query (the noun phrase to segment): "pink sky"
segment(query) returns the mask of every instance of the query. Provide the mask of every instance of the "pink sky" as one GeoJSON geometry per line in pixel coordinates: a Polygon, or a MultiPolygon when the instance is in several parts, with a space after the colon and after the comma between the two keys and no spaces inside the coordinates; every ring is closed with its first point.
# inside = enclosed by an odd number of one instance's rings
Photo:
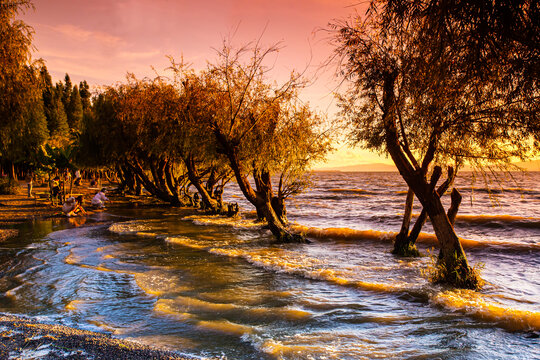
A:
{"type": "MultiPolygon", "coordinates": [[[[176,0],[34,0],[35,11],[29,10],[22,18],[35,29],[34,44],[37,50],[34,56],[43,58],[54,80],[63,79],[65,73],[69,73],[74,83],[84,79],[92,85],[110,85],[124,80],[127,72],[133,72],[137,77],[154,76],[152,65],[159,72],[163,71],[169,63],[165,56],[170,55],[178,59],[182,56],[196,68],[200,69],[215,58],[214,48],[219,48],[224,38],[234,34],[233,44],[243,44],[262,36],[262,43],[267,45],[280,42],[283,46],[276,61],[274,76],[278,78],[294,69],[303,70],[309,65],[307,75],[319,79],[303,93],[303,97],[316,109],[327,112],[333,117],[335,110],[332,93],[337,85],[331,68],[321,72],[320,66],[331,54],[332,49],[328,43],[328,34],[323,31],[331,20],[344,18],[356,11],[361,12],[366,5],[364,0],[298,0],[294,1],[278,0],[271,1],[245,0],[204,0],[194,1],[176,0]]],[[[357,150],[343,148],[330,158],[326,166],[335,166],[380,161],[376,155],[357,150]]]]}

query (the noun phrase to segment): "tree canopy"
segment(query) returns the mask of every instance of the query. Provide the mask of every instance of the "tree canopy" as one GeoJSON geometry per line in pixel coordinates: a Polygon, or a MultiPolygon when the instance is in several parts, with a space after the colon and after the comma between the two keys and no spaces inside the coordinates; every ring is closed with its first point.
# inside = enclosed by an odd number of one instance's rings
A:
{"type": "MultiPolygon", "coordinates": [[[[499,65],[495,60],[495,53],[487,49],[477,54],[478,34],[470,28],[470,23],[482,26],[486,21],[479,19],[464,19],[463,12],[473,16],[483,16],[483,12],[467,2],[438,1],[414,2],[372,1],[365,17],[357,16],[347,21],[334,23],[336,53],[340,63],[340,74],[348,81],[349,89],[340,98],[344,116],[351,126],[350,139],[364,147],[389,154],[403,177],[429,214],[440,242],[442,263],[453,270],[456,266],[455,257],[466,259],[448,218],[442,219],[440,201],[434,189],[440,173],[427,180],[428,171],[434,166],[452,160],[459,164],[466,160],[474,165],[505,164],[517,158],[526,159],[538,151],[538,81],[523,75],[534,75],[529,58],[533,52],[516,52],[521,46],[518,40],[515,46],[506,45],[507,36],[497,36],[504,31],[498,24],[499,11],[487,23],[494,28],[486,35],[504,57],[499,65]],[[489,71],[481,71],[487,60],[489,71]]],[[[531,7],[530,2],[524,2],[521,9],[527,12],[531,7]]],[[[469,271],[464,270],[462,276],[466,278],[469,271]]],[[[452,281],[459,283],[455,276],[452,281]]]]}

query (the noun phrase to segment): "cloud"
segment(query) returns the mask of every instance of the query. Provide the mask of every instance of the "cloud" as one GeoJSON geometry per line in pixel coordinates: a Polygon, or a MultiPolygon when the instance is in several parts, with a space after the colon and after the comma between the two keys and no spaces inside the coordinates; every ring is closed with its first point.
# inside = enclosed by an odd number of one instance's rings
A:
{"type": "Polygon", "coordinates": [[[52,30],[64,36],[76,41],[83,42],[96,41],[107,47],[116,47],[126,44],[122,38],[109,34],[103,32],[86,30],[80,27],[74,25],[68,24],[61,24],[63,25],[47,26],[47,27],[52,30]]]}

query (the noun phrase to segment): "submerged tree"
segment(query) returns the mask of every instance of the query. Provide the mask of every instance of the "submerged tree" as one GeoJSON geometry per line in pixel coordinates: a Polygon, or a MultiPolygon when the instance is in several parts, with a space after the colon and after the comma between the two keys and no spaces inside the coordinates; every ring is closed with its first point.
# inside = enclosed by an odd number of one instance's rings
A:
{"type": "Polygon", "coordinates": [[[215,136],[220,150],[227,158],[243,195],[256,208],[259,218],[265,220],[276,239],[281,242],[304,241],[301,236],[291,233],[287,227],[285,198],[298,189],[302,176],[312,163],[322,158],[330,148],[328,138],[321,130],[322,119],[298,100],[297,92],[303,85],[300,75],[294,73],[281,85],[272,84],[268,79],[270,69],[263,64],[279,50],[276,46],[264,49],[256,44],[235,50],[226,44],[218,54],[218,62],[211,64],[207,74],[212,83],[210,90],[215,103],[215,115],[209,119],[209,127],[215,136]],[[278,186],[274,187],[273,176],[278,177],[278,186]],[[254,184],[250,183],[249,176],[252,176],[254,184]]]}
{"type": "MultiPolygon", "coordinates": [[[[411,2],[373,1],[365,19],[358,17],[348,22],[334,24],[337,56],[341,59],[341,75],[351,83],[349,91],[341,97],[343,112],[353,127],[351,138],[365,147],[387,153],[391,157],[404,180],[421,203],[430,219],[440,245],[439,264],[443,272],[443,280],[460,287],[478,287],[479,279],[469,266],[465,254],[453,229],[453,222],[461,198],[455,189],[449,214],[444,211],[436,186],[442,172],[439,166],[431,167],[442,159],[467,159],[479,164],[491,161],[507,162],[514,158],[526,159],[539,146],[532,137],[538,137],[537,105],[531,106],[538,98],[537,82],[522,79],[523,73],[510,72],[503,66],[489,73],[477,71],[477,63],[469,63],[467,59],[476,43],[470,40],[467,26],[456,26],[449,36],[433,36],[431,11],[402,11],[395,17],[396,2],[411,6],[411,2]]],[[[436,1],[425,4],[440,3],[436,1]]]]}

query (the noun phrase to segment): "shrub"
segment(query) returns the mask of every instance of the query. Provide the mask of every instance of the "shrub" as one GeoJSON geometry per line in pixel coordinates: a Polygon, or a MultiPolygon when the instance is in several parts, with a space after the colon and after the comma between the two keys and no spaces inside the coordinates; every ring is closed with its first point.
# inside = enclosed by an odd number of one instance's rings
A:
{"type": "Polygon", "coordinates": [[[438,284],[448,284],[455,287],[477,290],[481,289],[485,283],[479,274],[486,264],[483,263],[476,263],[470,270],[472,271],[462,271],[462,266],[467,266],[465,262],[459,260],[455,262],[460,265],[453,269],[447,269],[446,264],[441,263],[435,254],[430,254],[430,260],[426,267],[428,268],[422,270],[422,275],[428,278],[430,282],[438,284]]]}
{"type": "Polygon", "coordinates": [[[5,177],[4,178],[0,178],[0,194],[3,195],[13,195],[18,193],[19,184],[16,180],[5,177]]]}

